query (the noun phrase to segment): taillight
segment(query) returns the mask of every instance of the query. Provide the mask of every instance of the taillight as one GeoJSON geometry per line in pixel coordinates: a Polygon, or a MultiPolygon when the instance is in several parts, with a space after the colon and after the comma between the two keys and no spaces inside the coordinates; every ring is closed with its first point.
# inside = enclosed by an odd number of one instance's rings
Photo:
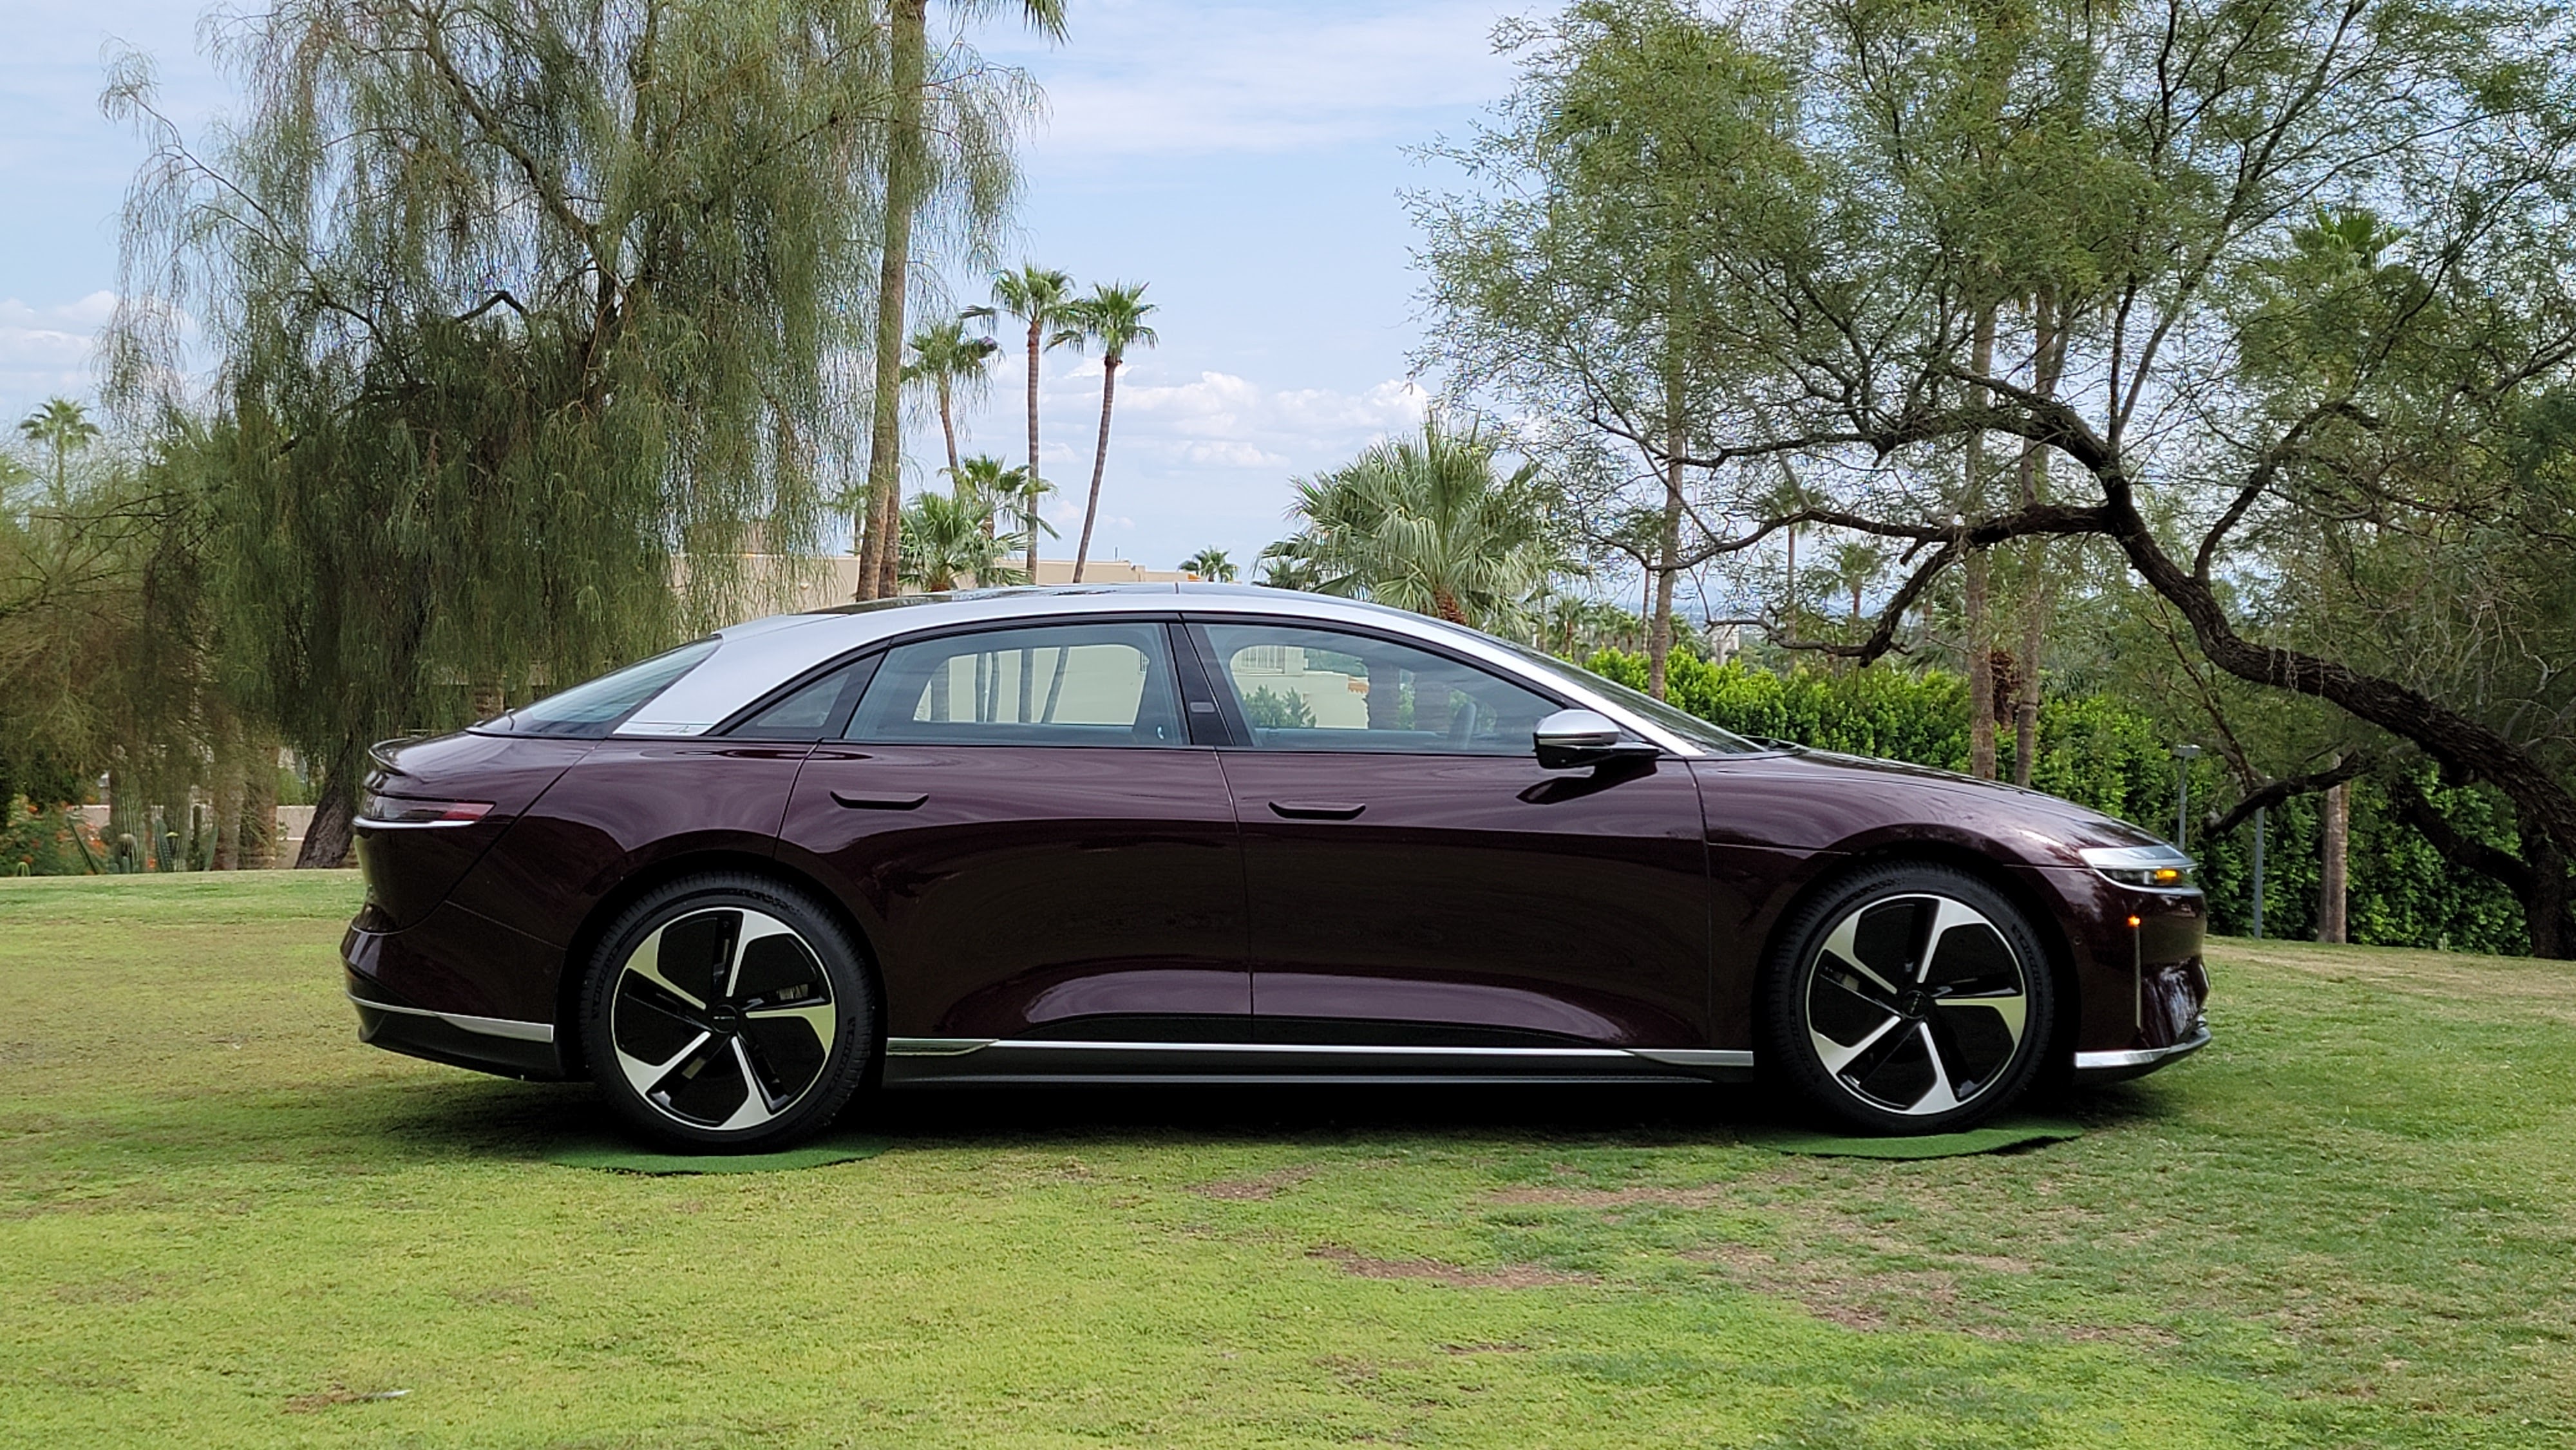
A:
{"type": "Polygon", "coordinates": [[[361,823],[380,826],[460,826],[481,820],[494,806],[488,802],[420,800],[389,796],[374,796],[362,803],[361,823]]]}

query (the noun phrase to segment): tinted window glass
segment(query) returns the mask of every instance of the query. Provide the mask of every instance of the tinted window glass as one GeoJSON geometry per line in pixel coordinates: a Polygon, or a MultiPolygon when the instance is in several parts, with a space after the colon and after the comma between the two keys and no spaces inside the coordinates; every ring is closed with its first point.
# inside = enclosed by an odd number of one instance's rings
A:
{"type": "Polygon", "coordinates": [[[869,684],[846,733],[850,739],[895,743],[1148,746],[1180,743],[1184,737],[1162,625],[1146,623],[1100,623],[1031,627],[958,635],[901,645],[889,651],[869,684]]]}
{"type": "Polygon", "coordinates": [[[799,689],[729,732],[738,736],[780,739],[816,739],[825,732],[837,703],[850,678],[852,667],[844,666],[799,689]]]}
{"type": "Polygon", "coordinates": [[[1527,755],[1537,721],[1560,707],[1555,702],[1506,679],[1431,652],[1369,636],[1297,626],[1260,624],[1210,624],[1199,627],[1225,686],[1230,687],[1258,746],[1273,749],[1456,754],[1527,755]]]}
{"type": "Polygon", "coordinates": [[[501,718],[501,727],[522,734],[605,737],[612,728],[712,654],[718,644],[706,638],[552,694],[501,718]]]}

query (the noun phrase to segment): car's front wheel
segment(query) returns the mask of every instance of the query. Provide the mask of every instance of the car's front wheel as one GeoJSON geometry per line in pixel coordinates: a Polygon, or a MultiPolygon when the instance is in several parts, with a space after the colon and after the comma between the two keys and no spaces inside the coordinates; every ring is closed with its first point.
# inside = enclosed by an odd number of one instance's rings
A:
{"type": "Polygon", "coordinates": [[[777,1147],[829,1124],[861,1085],[876,1049],[879,1008],[855,944],[833,916],[800,891],[753,875],[711,874],[670,882],[636,903],[604,934],[590,964],[584,1000],[584,1040],[593,1077],[618,1114],[643,1134],[671,1146],[700,1151],[739,1151],[777,1147]]]}
{"type": "Polygon", "coordinates": [[[1785,923],[1765,968],[1760,1009],[1765,1067],[1809,1105],[1840,1124],[1880,1135],[1959,1131],[2000,1113],[2026,1091],[2045,1059],[2054,1019],[2053,983],[2042,945],[2023,912],[1984,881],[1948,867],[1897,863],[1864,871],[1819,895],[1785,923]]]}

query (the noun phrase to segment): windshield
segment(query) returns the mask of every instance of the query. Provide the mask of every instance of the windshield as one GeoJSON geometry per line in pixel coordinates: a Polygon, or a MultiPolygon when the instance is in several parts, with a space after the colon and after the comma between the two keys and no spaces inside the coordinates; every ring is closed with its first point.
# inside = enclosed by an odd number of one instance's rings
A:
{"type": "Polygon", "coordinates": [[[707,637],[552,694],[504,716],[493,724],[500,730],[518,734],[603,738],[618,724],[713,653],[718,641],[707,637]]]}
{"type": "Polygon", "coordinates": [[[1663,729],[1713,753],[1757,753],[1767,748],[1618,682],[1542,652],[1500,640],[1522,658],[1560,680],[1610,698],[1614,703],[1643,717],[1663,729]]]}

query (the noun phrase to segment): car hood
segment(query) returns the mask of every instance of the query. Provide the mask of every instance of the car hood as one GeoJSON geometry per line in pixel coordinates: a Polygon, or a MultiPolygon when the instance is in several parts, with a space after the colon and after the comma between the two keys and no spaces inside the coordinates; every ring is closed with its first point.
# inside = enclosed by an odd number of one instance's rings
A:
{"type": "Polygon", "coordinates": [[[1902,762],[1800,748],[1775,753],[1711,758],[1696,765],[1708,787],[1705,799],[1711,838],[1802,849],[1866,849],[1911,833],[1928,833],[2044,866],[2080,866],[2084,847],[2160,845],[2160,837],[2136,825],[2044,792],[1902,762]]]}

